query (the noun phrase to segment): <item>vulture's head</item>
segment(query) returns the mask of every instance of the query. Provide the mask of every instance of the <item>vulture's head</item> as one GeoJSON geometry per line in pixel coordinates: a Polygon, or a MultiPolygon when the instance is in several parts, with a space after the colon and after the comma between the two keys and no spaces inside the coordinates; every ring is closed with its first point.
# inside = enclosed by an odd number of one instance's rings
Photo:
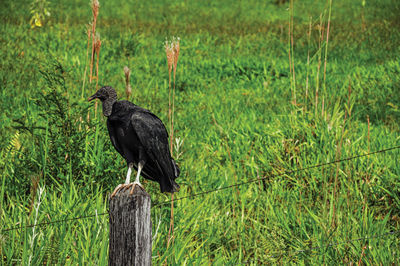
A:
{"type": "Polygon", "coordinates": [[[93,95],[88,98],[88,101],[90,101],[97,98],[101,100],[103,104],[103,112],[104,116],[110,116],[112,111],[112,106],[117,100],[117,95],[115,90],[110,86],[105,86],[100,89],[93,95]]]}
{"type": "Polygon", "coordinates": [[[110,99],[116,101],[117,99],[117,95],[115,90],[110,86],[105,86],[100,89],[93,95],[88,98],[88,101],[90,101],[96,98],[100,99],[103,102],[110,99]]]}

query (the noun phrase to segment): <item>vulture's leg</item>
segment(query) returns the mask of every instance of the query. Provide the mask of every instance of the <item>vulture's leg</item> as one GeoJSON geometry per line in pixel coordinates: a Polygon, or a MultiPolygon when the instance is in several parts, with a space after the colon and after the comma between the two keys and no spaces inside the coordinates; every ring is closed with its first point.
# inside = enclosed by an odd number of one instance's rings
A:
{"type": "Polygon", "coordinates": [[[130,178],[133,166],[133,165],[131,162],[128,167],[127,177],[126,178],[125,185],[128,185],[130,182],[130,178]]]}
{"type": "Polygon", "coordinates": [[[132,188],[131,189],[130,194],[133,194],[134,189],[136,185],[137,185],[143,189],[144,189],[142,185],[140,183],[140,174],[144,165],[144,162],[142,161],[141,160],[138,164],[138,168],[137,175],[135,180],[132,184],[132,188]]]}
{"type": "Polygon", "coordinates": [[[131,185],[130,182],[130,178],[132,171],[133,165],[134,164],[130,163],[129,162],[128,169],[126,180],[124,184],[119,184],[115,189],[111,195],[111,198],[114,197],[117,192],[122,189],[130,186],[131,185]]]}

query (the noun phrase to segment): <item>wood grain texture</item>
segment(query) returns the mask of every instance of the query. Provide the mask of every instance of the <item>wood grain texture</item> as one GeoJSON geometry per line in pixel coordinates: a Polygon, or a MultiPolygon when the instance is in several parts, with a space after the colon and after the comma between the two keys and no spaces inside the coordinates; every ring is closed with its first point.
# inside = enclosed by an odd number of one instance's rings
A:
{"type": "Polygon", "coordinates": [[[132,195],[129,194],[131,189],[121,190],[110,200],[109,223],[110,228],[109,233],[109,265],[151,265],[152,239],[150,211],[151,205],[151,200],[150,195],[137,185],[132,195]]]}

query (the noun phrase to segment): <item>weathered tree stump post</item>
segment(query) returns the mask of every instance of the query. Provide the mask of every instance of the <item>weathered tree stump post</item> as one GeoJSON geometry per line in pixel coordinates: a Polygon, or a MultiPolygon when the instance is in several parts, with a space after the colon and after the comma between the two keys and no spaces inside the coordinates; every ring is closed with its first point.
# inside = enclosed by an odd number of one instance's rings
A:
{"type": "Polygon", "coordinates": [[[110,200],[109,209],[109,265],[151,265],[152,238],[150,212],[151,202],[150,195],[137,185],[132,195],[130,195],[131,189],[121,190],[110,200]]]}

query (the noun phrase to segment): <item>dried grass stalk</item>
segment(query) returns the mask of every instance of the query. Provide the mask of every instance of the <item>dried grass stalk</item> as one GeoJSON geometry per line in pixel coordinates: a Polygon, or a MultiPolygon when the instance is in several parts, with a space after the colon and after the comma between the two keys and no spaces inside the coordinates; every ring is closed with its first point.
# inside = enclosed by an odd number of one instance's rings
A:
{"type": "MultiPolygon", "coordinates": [[[[169,78],[169,100],[168,117],[170,125],[170,146],[171,154],[173,151],[174,126],[174,112],[175,84],[176,70],[179,57],[180,47],[180,42],[179,44],[180,39],[179,37],[175,38],[175,36],[170,43],[167,39],[165,43],[165,48],[167,59],[169,78]],[[173,68],[173,83],[174,81],[172,100],[172,111],[171,108],[171,72],[173,68]]],[[[172,242],[174,238],[173,234],[174,230],[174,215],[173,208],[174,200],[174,195],[172,192],[171,199],[171,215],[169,231],[168,233],[167,248],[168,248],[172,239],[172,242]]]]}
{"type": "Polygon", "coordinates": [[[98,90],[98,86],[99,68],[99,58],[101,46],[101,42],[100,35],[99,33],[96,33],[95,39],[94,44],[95,42],[95,54],[97,55],[96,66],[96,90],[98,90]]]}
{"type": "MultiPolygon", "coordinates": [[[[170,134],[171,136],[172,127],[171,112],[172,114],[171,105],[171,75],[172,69],[174,65],[174,53],[173,44],[168,42],[168,40],[166,40],[165,43],[165,48],[167,59],[168,68],[169,80],[169,96],[168,113],[168,117],[170,128],[170,134]]],[[[170,148],[172,152],[172,139],[170,135],[170,148]]]]}
{"type": "Polygon", "coordinates": [[[82,86],[81,95],[82,99],[84,96],[84,89],[86,80],[87,70],[88,63],[89,59],[89,51],[91,36],[91,28],[90,30],[91,25],[88,25],[87,30],[86,28],[87,36],[87,45],[86,56],[85,69],[83,78],[83,82],[82,86]]]}
{"type": "Polygon", "coordinates": [[[172,104],[172,108],[171,127],[171,151],[172,153],[174,134],[174,114],[175,106],[174,102],[175,96],[175,90],[176,84],[175,80],[176,74],[176,70],[179,57],[180,47],[180,42],[179,44],[180,38],[178,37],[173,39],[173,43],[174,61],[173,82],[174,84],[173,89],[172,104]]]}
{"type": "Polygon", "coordinates": [[[92,30],[91,34],[92,40],[92,50],[90,68],[90,78],[89,76],[90,84],[92,81],[93,67],[95,52],[95,46],[96,26],[97,18],[99,11],[99,7],[100,5],[98,0],[93,0],[91,1],[92,15],[93,15],[92,30]]]}

